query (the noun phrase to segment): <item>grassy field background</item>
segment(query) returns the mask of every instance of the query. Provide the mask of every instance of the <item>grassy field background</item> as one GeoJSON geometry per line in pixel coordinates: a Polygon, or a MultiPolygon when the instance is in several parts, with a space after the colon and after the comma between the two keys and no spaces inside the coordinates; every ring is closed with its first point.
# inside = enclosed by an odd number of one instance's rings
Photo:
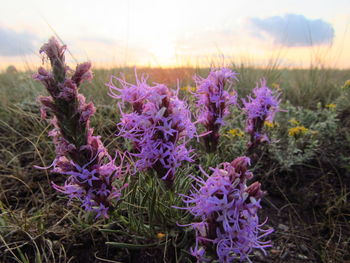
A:
{"type": "MultiPolygon", "coordinates": [[[[268,225],[276,230],[271,236],[273,246],[266,258],[257,250],[252,257],[253,262],[350,262],[350,207],[349,202],[350,182],[350,86],[344,84],[350,77],[350,70],[342,70],[314,67],[308,69],[254,68],[241,65],[231,65],[239,74],[239,82],[235,88],[241,99],[250,93],[259,79],[265,76],[269,86],[282,92],[282,111],[278,114],[275,127],[268,127],[273,143],[265,148],[262,156],[252,169],[268,194],[264,199],[261,218],[269,217],[268,225]],[[304,134],[293,136],[288,132],[296,125],[293,120],[309,130],[304,134]]],[[[186,250],[193,244],[193,233],[186,233],[186,239],[176,231],[176,221],[171,226],[165,218],[182,218],[182,213],[159,209],[154,212],[157,223],[149,229],[141,223],[151,221],[148,209],[156,200],[144,200],[148,193],[144,185],[157,183],[140,176],[137,194],[128,197],[111,221],[99,220],[94,223],[93,216],[85,214],[77,203],[67,206],[65,197],[51,188],[50,183],[63,184],[64,179],[45,170],[34,169],[33,165],[48,166],[54,158],[54,146],[47,134],[50,129],[50,124],[40,119],[39,107],[36,98],[46,93],[41,84],[31,79],[32,72],[5,72],[0,75],[0,262],[190,262],[191,258],[186,256],[186,250]]],[[[116,68],[111,70],[95,69],[93,82],[82,85],[80,92],[86,95],[88,101],[93,101],[97,109],[92,125],[111,151],[118,149],[124,152],[127,144],[123,139],[116,137],[116,124],[119,120],[117,102],[108,96],[107,84],[111,75],[125,74],[127,80],[134,81],[134,68],[116,68]]],[[[194,148],[199,149],[197,162],[202,164],[203,168],[214,167],[221,162],[230,161],[244,152],[246,138],[232,135],[231,129],[244,129],[243,116],[236,109],[231,115],[226,126],[222,128],[219,151],[213,155],[205,154],[196,141],[192,143],[194,148]]],[[[189,91],[194,85],[192,74],[206,75],[210,69],[188,68],[163,69],[159,68],[139,68],[138,73],[148,73],[150,82],[164,83],[174,89],[180,86],[180,97],[187,101],[194,111],[194,97],[189,91]]],[[[190,173],[199,173],[194,166],[187,164],[181,168],[176,182],[178,189],[187,189],[181,184],[189,184],[185,176],[190,173]]],[[[164,203],[163,207],[171,207],[170,203],[164,203]]],[[[179,204],[181,198],[173,197],[179,204]]]]}

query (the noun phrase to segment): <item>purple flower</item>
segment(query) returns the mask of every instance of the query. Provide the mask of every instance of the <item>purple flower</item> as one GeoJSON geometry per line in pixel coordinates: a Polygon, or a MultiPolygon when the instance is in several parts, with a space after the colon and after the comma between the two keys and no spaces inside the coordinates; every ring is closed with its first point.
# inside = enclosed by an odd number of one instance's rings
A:
{"type": "Polygon", "coordinates": [[[215,251],[220,262],[231,262],[236,259],[247,260],[250,262],[249,256],[254,248],[260,249],[265,253],[265,248],[271,247],[270,241],[263,241],[262,238],[273,232],[273,229],[263,229],[262,226],[266,223],[259,223],[258,210],[261,208],[260,201],[264,193],[260,188],[260,183],[256,182],[247,187],[247,181],[251,179],[253,175],[247,168],[250,162],[249,157],[240,157],[229,163],[222,163],[217,169],[210,168],[213,173],[209,176],[202,170],[206,178],[192,177],[197,183],[197,187],[193,186],[189,196],[183,195],[183,200],[188,206],[184,208],[201,221],[190,224],[196,233],[196,245],[191,250],[192,255],[196,256],[198,261],[208,260],[205,251],[215,251]]]}
{"type": "Polygon", "coordinates": [[[121,168],[114,165],[112,160],[106,165],[97,164],[93,167],[89,169],[80,166],[71,161],[66,160],[67,163],[56,164],[54,171],[55,172],[65,175],[69,175],[64,186],[59,186],[53,183],[54,189],[68,195],[70,199],[76,198],[80,200],[85,210],[89,211],[93,211],[97,213],[96,218],[102,215],[107,218],[108,216],[107,212],[112,205],[112,202],[120,201],[121,191],[126,185],[119,189],[111,184],[124,175],[124,172],[121,168]],[[62,167],[66,167],[68,164],[72,167],[67,171],[60,169],[62,167]],[[108,173],[102,171],[104,166],[108,166],[108,173]]]}
{"type": "MultiPolygon", "coordinates": [[[[149,94],[149,87],[146,82],[148,78],[143,74],[140,81],[136,76],[136,85],[127,82],[123,79],[112,76],[110,82],[108,86],[110,90],[109,95],[113,98],[120,99],[124,103],[129,103],[133,106],[133,110],[138,113],[141,113],[143,105],[143,101],[149,94]],[[113,84],[113,80],[118,81],[122,87],[118,88],[113,84]],[[115,91],[118,92],[119,93],[115,93],[115,91]]],[[[136,75],[136,71],[135,74],[136,75]]]]}
{"type": "Polygon", "coordinates": [[[280,100],[277,98],[281,95],[279,93],[275,93],[270,89],[266,85],[266,80],[262,79],[260,82],[260,88],[258,82],[256,87],[253,91],[254,97],[248,95],[248,100],[243,100],[244,107],[243,110],[247,116],[246,126],[246,130],[250,135],[251,137],[249,145],[249,150],[254,149],[259,143],[269,141],[267,135],[262,133],[265,121],[273,122],[276,113],[280,110],[279,106],[280,100]]]}
{"type": "Polygon", "coordinates": [[[40,49],[40,53],[45,53],[51,62],[52,72],[47,72],[44,68],[39,68],[38,73],[33,75],[33,78],[40,81],[46,88],[51,96],[38,98],[42,105],[41,110],[41,115],[43,119],[47,117],[47,112],[52,113],[53,117],[50,122],[55,128],[48,133],[53,139],[55,145],[56,157],[52,165],[52,171],[69,177],[63,186],[59,186],[53,183],[53,188],[60,192],[67,194],[70,199],[77,199],[81,201],[82,206],[85,210],[95,212],[97,217],[101,216],[108,217],[107,213],[113,202],[120,200],[122,187],[118,188],[114,185],[122,178],[126,171],[123,167],[123,157],[121,157],[120,166],[115,166],[115,159],[111,158],[100,139],[100,136],[93,136],[93,130],[90,126],[90,118],[95,112],[95,108],[92,102],[86,104],[84,96],[78,93],[78,87],[83,81],[92,80],[91,63],[87,62],[77,66],[76,71],[68,78],[68,68],[65,64],[65,58],[64,54],[66,47],[60,45],[56,38],[52,38],[40,49]]]}
{"type": "Polygon", "coordinates": [[[232,86],[233,80],[237,80],[236,73],[227,68],[220,69],[212,69],[207,78],[203,78],[198,76],[194,77],[197,87],[196,95],[197,99],[197,106],[199,110],[199,122],[203,124],[209,134],[204,137],[205,144],[208,152],[212,152],[216,150],[218,144],[220,127],[225,124],[224,119],[229,113],[229,107],[236,104],[237,98],[235,91],[228,92],[232,86]],[[226,91],[224,89],[227,84],[229,84],[226,91]]]}
{"type": "Polygon", "coordinates": [[[144,170],[152,168],[157,172],[158,176],[170,184],[173,182],[176,170],[180,166],[183,161],[192,161],[190,154],[192,150],[186,148],[187,141],[195,136],[195,127],[191,120],[191,115],[185,103],[178,98],[176,94],[169,90],[167,86],[161,84],[147,85],[147,77],[143,76],[139,80],[136,74],[136,85],[131,84],[122,79],[112,76],[109,85],[110,91],[110,95],[114,98],[120,99],[123,104],[131,104],[133,112],[129,113],[125,113],[121,110],[122,115],[121,120],[118,124],[120,131],[120,135],[133,141],[134,147],[133,155],[137,157],[136,166],[138,170],[144,170]],[[122,87],[116,87],[112,81],[117,80],[122,87]]]}
{"type": "Polygon", "coordinates": [[[91,70],[92,64],[91,66],[91,62],[87,62],[77,65],[74,75],[72,77],[72,81],[78,86],[84,81],[90,81],[93,79],[93,75],[91,70]]]}

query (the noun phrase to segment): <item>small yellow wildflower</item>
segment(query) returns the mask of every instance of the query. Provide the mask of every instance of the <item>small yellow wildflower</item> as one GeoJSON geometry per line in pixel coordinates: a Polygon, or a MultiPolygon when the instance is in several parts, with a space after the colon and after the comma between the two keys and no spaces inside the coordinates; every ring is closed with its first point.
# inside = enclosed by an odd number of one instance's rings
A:
{"type": "Polygon", "coordinates": [[[297,127],[290,128],[288,131],[289,136],[293,136],[302,135],[306,134],[309,130],[310,129],[303,127],[305,126],[295,126],[297,127]]]}
{"type": "Polygon", "coordinates": [[[350,80],[347,80],[343,86],[342,88],[345,89],[350,89],[350,80]]]}
{"type": "Polygon", "coordinates": [[[157,232],[157,238],[159,239],[163,239],[166,235],[163,233],[159,232],[158,234],[157,232]]]}
{"type": "Polygon", "coordinates": [[[239,129],[230,129],[228,132],[229,135],[233,137],[240,137],[244,136],[244,133],[239,129]]]}
{"type": "Polygon", "coordinates": [[[329,109],[333,109],[336,108],[336,104],[330,103],[332,104],[328,104],[325,106],[329,109]]]}
{"type": "Polygon", "coordinates": [[[265,126],[269,128],[274,128],[278,126],[278,125],[279,124],[275,123],[272,122],[266,121],[264,122],[264,126],[265,126]]]}
{"type": "Polygon", "coordinates": [[[181,87],[181,90],[189,92],[195,92],[196,91],[196,87],[193,87],[188,85],[186,86],[181,87]]]}
{"type": "Polygon", "coordinates": [[[277,90],[278,91],[282,91],[281,87],[280,89],[280,84],[276,83],[274,83],[270,86],[273,88],[277,90]]]}

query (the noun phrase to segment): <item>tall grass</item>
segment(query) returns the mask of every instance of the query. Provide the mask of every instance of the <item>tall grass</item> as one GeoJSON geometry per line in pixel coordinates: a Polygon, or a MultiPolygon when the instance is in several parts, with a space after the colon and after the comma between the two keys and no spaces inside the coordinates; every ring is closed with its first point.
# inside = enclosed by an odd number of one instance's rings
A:
{"type": "MultiPolygon", "coordinates": [[[[340,95],[340,88],[346,80],[350,78],[350,70],[343,70],[327,68],[312,67],[308,69],[293,69],[272,67],[266,68],[254,68],[243,64],[239,65],[232,64],[232,68],[239,73],[239,81],[237,84],[237,89],[243,97],[250,92],[260,78],[266,78],[268,85],[278,84],[282,90],[284,98],[288,99],[293,105],[301,106],[311,108],[315,107],[317,102],[324,104],[332,102],[340,95]]],[[[46,93],[40,84],[31,79],[32,72],[22,72],[18,73],[0,73],[0,105],[2,109],[17,103],[33,103],[38,95],[46,93]]],[[[134,81],[134,68],[116,68],[114,69],[94,69],[94,78],[92,83],[82,85],[81,92],[97,104],[104,105],[110,105],[113,100],[107,95],[107,89],[105,84],[109,81],[110,76],[124,74],[128,81],[134,81]]],[[[210,68],[138,68],[137,70],[140,74],[145,73],[150,75],[150,82],[164,83],[175,89],[177,88],[178,80],[181,87],[189,85],[194,87],[194,82],[192,78],[193,74],[205,75],[209,72],[210,68]]]]}

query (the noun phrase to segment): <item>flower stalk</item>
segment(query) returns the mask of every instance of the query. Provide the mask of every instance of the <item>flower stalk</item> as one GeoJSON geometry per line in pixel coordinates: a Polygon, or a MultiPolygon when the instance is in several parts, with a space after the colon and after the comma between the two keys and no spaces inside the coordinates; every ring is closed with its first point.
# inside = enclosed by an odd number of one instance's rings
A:
{"type": "Polygon", "coordinates": [[[144,74],[139,80],[136,74],[136,85],[127,82],[123,79],[112,76],[110,83],[108,85],[110,89],[110,96],[117,99],[120,99],[123,105],[128,104],[132,106],[132,113],[124,113],[121,108],[121,120],[118,125],[120,131],[119,135],[132,141],[134,147],[132,155],[137,156],[136,167],[140,172],[151,168],[155,170],[158,176],[165,181],[166,185],[171,186],[175,178],[176,171],[184,161],[192,162],[191,154],[192,150],[186,147],[187,142],[195,136],[196,130],[194,125],[191,121],[191,114],[184,102],[178,98],[176,93],[172,92],[168,87],[162,84],[156,84],[152,86],[147,84],[147,78],[144,74]],[[118,80],[120,87],[114,85],[113,80],[118,80]]]}
{"type": "Polygon", "coordinates": [[[199,110],[198,116],[198,122],[202,123],[206,129],[206,133],[203,137],[204,142],[207,152],[215,152],[218,145],[220,136],[219,131],[221,126],[225,125],[224,119],[230,112],[229,107],[237,103],[237,95],[235,91],[230,90],[234,80],[237,80],[236,73],[227,68],[220,69],[212,69],[207,78],[203,78],[198,76],[194,77],[197,87],[196,92],[197,102],[197,106],[199,110]]]}
{"type": "Polygon", "coordinates": [[[96,217],[103,216],[108,218],[108,210],[112,207],[112,203],[120,199],[121,194],[121,190],[115,186],[115,182],[122,177],[125,171],[122,166],[115,166],[115,160],[109,154],[101,141],[100,136],[93,136],[93,128],[90,127],[90,118],[96,111],[93,102],[86,103],[85,97],[77,91],[82,82],[91,80],[93,76],[91,70],[91,63],[87,62],[77,65],[75,71],[70,70],[65,63],[65,54],[66,46],[59,43],[55,38],[51,38],[48,43],[44,44],[40,50],[41,55],[43,52],[48,58],[51,64],[52,71],[47,71],[42,67],[39,68],[38,73],[34,74],[33,78],[41,82],[49,92],[50,96],[40,96],[38,99],[41,104],[41,115],[43,119],[48,118],[47,113],[50,113],[51,118],[51,122],[54,128],[49,134],[53,139],[55,146],[56,157],[52,165],[52,172],[69,176],[63,186],[59,186],[53,183],[53,188],[68,195],[70,199],[76,199],[80,200],[84,209],[88,211],[96,212],[96,217]]]}
{"type": "Polygon", "coordinates": [[[236,259],[242,261],[247,260],[250,262],[249,256],[254,248],[260,249],[266,254],[265,248],[270,247],[272,242],[261,240],[266,236],[273,232],[273,229],[263,229],[262,226],[267,222],[259,223],[258,211],[261,207],[260,203],[261,199],[264,195],[259,182],[255,182],[247,187],[247,182],[253,178],[253,174],[247,169],[250,162],[250,158],[242,156],[237,158],[230,163],[222,163],[216,168],[210,168],[213,172],[211,176],[202,171],[206,178],[192,177],[197,183],[197,186],[193,186],[190,195],[183,195],[183,200],[187,207],[179,209],[186,209],[194,216],[200,220],[189,224],[196,232],[196,241],[195,245],[191,250],[191,254],[197,258],[198,262],[210,261],[216,258],[221,262],[232,262],[236,259]]]}
{"type": "Polygon", "coordinates": [[[247,116],[246,125],[246,131],[250,136],[250,141],[248,144],[248,155],[254,152],[254,151],[260,144],[265,142],[269,142],[269,139],[266,133],[263,132],[265,122],[273,123],[273,120],[277,112],[280,111],[279,104],[280,102],[278,98],[280,94],[273,91],[268,87],[267,88],[265,79],[262,79],[257,85],[253,92],[254,97],[248,95],[248,100],[243,100],[244,105],[243,110],[247,116]]]}

